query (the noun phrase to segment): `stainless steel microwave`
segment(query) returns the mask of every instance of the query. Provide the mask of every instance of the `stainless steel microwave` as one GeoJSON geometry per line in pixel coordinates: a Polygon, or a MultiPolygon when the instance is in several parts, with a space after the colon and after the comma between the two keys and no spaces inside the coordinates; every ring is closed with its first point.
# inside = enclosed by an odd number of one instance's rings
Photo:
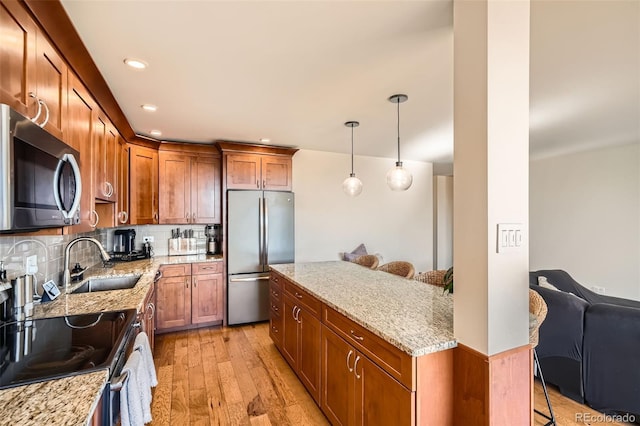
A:
{"type": "Polygon", "coordinates": [[[78,224],[80,220],[80,201],[82,185],[78,161],[79,153],[6,104],[0,104],[0,233],[17,232],[78,224]]]}

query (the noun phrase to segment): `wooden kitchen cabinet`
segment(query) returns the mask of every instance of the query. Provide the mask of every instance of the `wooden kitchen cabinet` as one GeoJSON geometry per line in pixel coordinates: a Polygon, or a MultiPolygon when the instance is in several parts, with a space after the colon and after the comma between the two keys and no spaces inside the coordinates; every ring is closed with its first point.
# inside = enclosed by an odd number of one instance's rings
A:
{"type": "Polygon", "coordinates": [[[322,325],[321,341],[322,361],[322,383],[321,408],[333,425],[410,425],[414,423],[413,394],[363,354],[327,327],[322,325]]]}
{"type": "Polygon", "coordinates": [[[117,204],[117,212],[116,217],[117,225],[122,225],[130,223],[130,167],[130,147],[123,138],[118,137],[117,154],[116,152],[117,164],[117,179],[118,183],[117,204]]]}
{"type": "Polygon", "coordinates": [[[292,160],[291,156],[286,156],[259,154],[230,153],[226,155],[227,179],[227,189],[253,189],[290,191],[292,188],[292,160]]]}
{"type": "Polygon", "coordinates": [[[156,309],[157,313],[156,324],[158,331],[166,331],[184,328],[190,328],[222,321],[224,305],[223,294],[224,287],[222,271],[222,262],[208,262],[202,263],[160,266],[162,276],[159,280],[156,288],[157,298],[156,309]]]}
{"type": "Polygon", "coordinates": [[[156,299],[155,284],[152,284],[143,303],[143,309],[141,321],[142,330],[147,334],[152,353],[154,349],[155,343],[155,316],[156,306],[155,308],[156,299]]]}
{"type": "Polygon", "coordinates": [[[117,199],[117,156],[116,156],[118,141],[118,137],[117,132],[111,123],[101,110],[94,119],[94,147],[95,151],[93,167],[94,173],[94,188],[95,198],[105,201],[111,201],[115,202],[117,199]]]}
{"type": "Polygon", "coordinates": [[[23,6],[18,1],[8,0],[0,3],[0,101],[9,105],[27,117],[34,118],[40,112],[36,123],[43,125],[45,130],[63,140],[67,102],[67,81],[68,67],[60,55],[23,6]]]}
{"type": "Polygon", "coordinates": [[[220,158],[216,156],[206,156],[160,150],[159,155],[159,172],[160,202],[159,209],[160,223],[167,224],[201,224],[220,223],[220,190],[220,158]]]}
{"type": "Polygon", "coordinates": [[[0,4],[0,102],[7,104],[22,114],[28,117],[34,117],[37,109],[37,100],[29,96],[29,91],[35,91],[36,81],[36,47],[37,27],[35,22],[17,0],[3,0],[0,4]]]}
{"type": "Polygon", "coordinates": [[[158,153],[155,149],[134,145],[130,145],[130,184],[129,188],[130,210],[130,216],[129,220],[130,224],[158,224],[158,153]]]}
{"type": "MultiPolygon", "coordinates": [[[[321,326],[320,321],[312,312],[308,305],[293,297],[285,289],[284,300],[282,344],[281,348],[283,356],[298,376],[316,402],[319,403],[321,378],[320,371],[321,366],[320,351],[321,326]]],[[[289,281],[284,286],[290,286],[289,281]]],[[[312,300],[307,300],[312,303],[312,300]]]]}
{"type": "Polygon", "coordinates": [[[70,72],[68,77],[69,87],[67,102],[66,124],[64,132],[65,136],[65,142],[80,153],[79,163],[83,188],[80,203],[80,223],[67,228],[67,232],[71,234],[93,231],[96,226],[94,210],[94,199],[92,181],[92,131],[93,117],[97,107],[86,89],[75,75],[70,72]]]}
{"type": "Polygon", "coordinates": [[[192,275],[191,314],[191,324],[196,325],[205,324],[215,322],[222,322],[224,315],[224,295],[223,266],[222,262],[206,262],[202,263],[193,263],[191,266],[192,275]]]}
{"type": "Polygon", "coordinates": [[[282,288],[279,283],[280,278],[274,274],[270,274],[270,327],[269,334],[275,345],[282,353],[283,349],[283,331],[284,329],[282,312],[284,312],[284,297],[282,292],[282,288]]]}

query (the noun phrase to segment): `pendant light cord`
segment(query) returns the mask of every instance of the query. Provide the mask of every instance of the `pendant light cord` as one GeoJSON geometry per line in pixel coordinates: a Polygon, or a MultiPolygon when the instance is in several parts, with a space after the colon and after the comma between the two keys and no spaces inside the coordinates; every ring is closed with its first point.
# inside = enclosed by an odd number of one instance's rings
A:
{"type": "Polygon", "coordinates": [[[351,169],[351,175],[355,174],[354,173],[354,147],[353,132],[354,134],[353,126],[351,126],[351,169]]]}
{"type": "Polygon", "coordinates": [[[398,139],[397,137],[398,143],[398,162],[400,162],[400,119],[399,106],[400,102],[399,97],[397,100],[396,98],[397,108],[397,131],[398,139]]]}

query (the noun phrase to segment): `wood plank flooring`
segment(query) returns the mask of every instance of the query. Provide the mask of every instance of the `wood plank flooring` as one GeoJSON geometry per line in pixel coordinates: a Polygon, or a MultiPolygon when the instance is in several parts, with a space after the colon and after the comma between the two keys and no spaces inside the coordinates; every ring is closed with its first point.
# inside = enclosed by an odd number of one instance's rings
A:
{"type": "MultiPolygon", "coordinates": [[[[268,335],[268,323],[236,327],[200,329],[161,335],[157,336],[154,356],[159,383],[154,392],[152,407],[153,425],[240,425],[261,426],[265,425],[322,426],[329,423],[275,347],[268,335]]],[[[580,425],[617,424],[579,421],[576,413],[587,413],[596,417],[597,412],[562,396],[555,389],[550,388],[551,400],[559,425],[565,426],[580,425]]],[[[546,413],[547,408],[540,384],[535,384],[535,406],[546,413]]],[[[546,419],[535,414],[534,425],[545,425],[546,419]]]]}

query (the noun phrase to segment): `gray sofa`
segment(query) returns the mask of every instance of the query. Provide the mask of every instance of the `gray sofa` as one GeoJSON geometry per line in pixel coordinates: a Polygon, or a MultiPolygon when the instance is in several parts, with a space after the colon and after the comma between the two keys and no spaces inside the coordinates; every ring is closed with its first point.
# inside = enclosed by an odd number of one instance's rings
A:
{"type": "Polygon", "coordinates": [[[640,302],[626,299],[597,294],[576,282],[568,273],[562,270],[540,270],[530,273],[530,287],[539,293],[547,303],[548,314],[540,329],[540,338],[537,351],[543,373],[546,381],[557,386],[562,394],[607,414],[632,414],[640,423],[640,302]],[[537,279],[541,276],[546,277],[548,282],[556,287],[559,291],[540,286],[537,279]]]}

